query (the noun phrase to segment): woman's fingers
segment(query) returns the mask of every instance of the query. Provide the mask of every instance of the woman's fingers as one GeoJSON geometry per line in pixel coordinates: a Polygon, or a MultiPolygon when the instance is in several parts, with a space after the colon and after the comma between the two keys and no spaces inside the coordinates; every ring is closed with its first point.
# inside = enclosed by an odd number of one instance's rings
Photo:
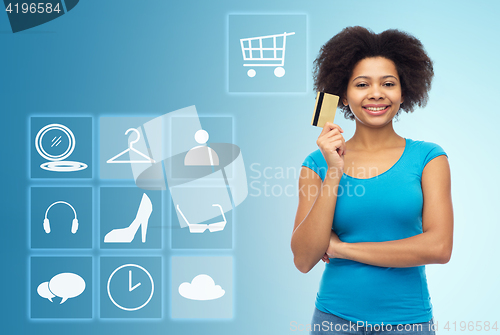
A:
{"type": "Polygon", "coordinates": [[[330,122],[326,122],[325,124],[325,128],[327,126],[338,128],[341,132],[344,132],[342,128],[338,125],[330,122]]]}
{"type": "Polygon", "coordinates": [[[343,131],[341,127],[337,125],[330,122],[327,122],[324,127],[317,141],[317,145],[333,153],[333,151],[337,151],[340,157],[345,153],[345,140],[342,135],[343,131]],[[335,148],[331,147],[334,146],[335,148]],[[337,150],[340,149],[340,151],[337,150]]]}
{"type": "Polygon", "coordinates": [[[331,144],[335,146],[336,149],[340,149],[338,152],[341,157],[345,152],[346,150],[345,144],[345,140],[344,137],[340,134],[337,135],[327,139],[331,144]]]}
{"type": "Polygon", "coordinates": [[[323,145],[323,148],[327,151],[332,153],[336,151],[338,152],[339,156],[341,156],[345,150],[345,142],[341,139],[339,139],[323,145]]]}
{"type": "Polygon", "coordinates": [[[323,137],[327,138],[340,135],[343,133],[337,128],[335,127],[329,131],[322,135],[323,137]]]}
{"type": "Polygon", "coordinates": [[[343,131],[341,127],[337,125],[330,122],[326,122],[323,128],[321,133],[316,142],[326,160],[329,167],[336,167],[343,168],[343,156],[345,152],[345,141],[342,135],[343,131]]]}
{"type": "Polygon", "coordinates": [[[341,132],[343,132],[342,128],[339,125],[331,123],[332,122],[326,122],[324,126],[320,135],[320,136],[327,133],[333,129],[337,129],[341,132]]]}
{"type": "Polygon", "coordinates": [[[339,154],[340,156],[344,155],[344,154],[346,150],[345,140],[342,136],[341,141],[341,142],[339,154]]]}
{"type": "Polygon", "coordinates": [[[335,144],[336,148],[342,147],[345,146],[345,140],[342,135],[337,131],[339,130],[334,130],[331,132],[319,137],[317,141],[318,146],[327,147],[332,144],[335,144]],[[333,132],[336,131],[336,133],[333,132]]]}
{"type": "Polygon", "coordinates": [[[328,256],[327,253],[325,253],[322,258],[322,262],[323,260],[324,262],[329,263],[329,261],[330,261],[328,256]]]}

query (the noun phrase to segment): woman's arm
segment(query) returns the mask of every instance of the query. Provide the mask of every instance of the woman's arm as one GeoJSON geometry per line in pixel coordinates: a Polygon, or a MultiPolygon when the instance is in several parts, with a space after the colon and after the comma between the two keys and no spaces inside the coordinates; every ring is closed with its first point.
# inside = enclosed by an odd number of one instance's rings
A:
{"type": "Polygon", "coordinates": [[[336,204],[339,183],[343,174],[345,146],[345,141],[342,135],[343,130],[337,125],[327,121],[321,133],[316,142],[322,153],[328,167],[323,182],[319,176],[309,168],[302,167],[299,181],[299,202],[291,240],[291,247],[294,257],[295,266],[303,273],[309,272],[319,261],[323,256],[329,244],[330,233],[336,204]]]}
{"type": "Polygon", "coordinates": [[[328,171],[323,183],[319,176],[309,168],[302,167],[299,182],[299,202],[295,220],[291,242],[291,246],[294,257],[294,262],[299,271],[306,273],[312,269],[324,255],[325,251],[328,247],[336,202],[339,182],[343,172],[340,170],[332,169],[328,171]]]}
{"type": "Polygon", "coordinates": [[[345,243],[340,241],[335,233],[331,231],[330,245],[327,251],[330,258],[343,258],[367,264],[384,267],[411,267],[429,264],[445,264],[450,260],[453,246],[453,211],[451,195],[451,181],[449,164],[446,156],[441,155],[430,161],[424,168],[421,181],[424,201],[422,218],[423,224],[423,233],[405,239],[382,242],[345,243]]]}

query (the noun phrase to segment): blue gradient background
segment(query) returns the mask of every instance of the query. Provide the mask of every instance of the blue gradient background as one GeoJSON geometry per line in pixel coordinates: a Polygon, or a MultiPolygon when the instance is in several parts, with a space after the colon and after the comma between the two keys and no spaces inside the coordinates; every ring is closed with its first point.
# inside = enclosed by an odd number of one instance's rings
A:
{"type": "MultiPolygon", "coordinates": [[[[446,321],[499,321],[498,258],[500,253],[498,207],[499,178],[496,171],[499,164],[497,130],[499,124],[497,79],[500,75],[498,27],[500,4],[496,1],[290,1],[256,1],[246,4],[232,1],[84,0],[66,15],[33,29],[12,35],[6,13],[0,13],[1,72],[0,107],[3,117],[2,174],[6,176],[2,189],[2,233],[0,237],[3,256],[1,286],[4,290],[1,310],[2,334],[133,334],[288,334],[291,322],[310,323],[323,264],[319,264],[305,276],[293,267],[290,240],[298,196],[251,196],[257,192],[249,188],[250,196],[234,212],[234,238],[232,251],[206,250],[204,256],[233,256],[233,318],[228,320],[172,320],[169,296],[163,295],[162,319],[156,320],[105,320],[97,318],[99,272],[97,260],[93,262],[93,319],[82,321],[30,320],[29,315],[29,256],[55,256],[55,251],[33,252],[29,245],[29,186],[52,186],[51,181],[31,180],[29,172],[29,117],[34,116],[93,116],[94,143],[99,143],[98,117],[103,116],[156,116],[194,104],[200,115],[221,115],[234,117],[234,141],[242,150],[249,180],[281,187],[295,188],[298,179],[292,172],[297,172],[304,158],[315,149],[319,130],[309,125],[315,98],[311,76],[307,77],[307,93],[281,94],[229,94],[227,88],[227,30],[229,14],[307,14],[307,73],[311,73],[313,61],[320,47],[345,26],[362,25],[379,32],[389,28],[396,28],[410,32],[422,41],[435,64],[435,76],[428,106],[409,115],[403,114],[395,125],[396,132],[405,137],[439,143],[448,154],[452,172],[452,188],[455,218],[454,253],[448,265],[427,265],[427,278],[440,334],[471,333],[475,331],[444,331],[446,321]],[[273,176],[281,169],[290,169],[288,174],[273,176]],[[266,175],[258,176],[267,166],[266,175]]],[[[165,293],[169,285],[171,256],[199,256],[199,250],[172,250],[165,243],[161,254],[165,293]]],[[[122,181],[97,180],[98,164],[93,164],[93,180],[69,179],[66,186],[93,186],[93,196],[96,200],[98,186],[133,186],[122,181]]],[[[336,121],[344,130],[346,139],[352,136],[355,125],[338,114],[336,121]]],[[[124,256],[116,252],[93,249],[92,256],[124,256]]],[[[92,161],[99,162],[96,144],[92,161]]],[[[72,250],[66,256],[85,255],[72,250]]],[[[164,242],[171,238],[165,231],[164,242]]]]}

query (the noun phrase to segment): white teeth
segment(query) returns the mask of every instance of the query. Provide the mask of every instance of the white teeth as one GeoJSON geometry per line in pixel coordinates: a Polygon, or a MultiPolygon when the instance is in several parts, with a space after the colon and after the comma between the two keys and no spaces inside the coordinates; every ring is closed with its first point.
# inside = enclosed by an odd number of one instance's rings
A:
{"type": "Polygon", "coordinates": [[[364,107],[367,109],[373,111],[378,111],[383,110],[387,108],[387,106],[383,107],[364,107]]]}

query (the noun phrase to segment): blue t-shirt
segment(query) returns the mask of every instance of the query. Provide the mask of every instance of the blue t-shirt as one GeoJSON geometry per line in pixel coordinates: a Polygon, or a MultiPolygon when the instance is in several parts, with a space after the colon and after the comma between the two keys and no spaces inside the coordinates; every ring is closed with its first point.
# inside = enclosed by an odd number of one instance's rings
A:
{"type": "MultiPolygon", "coordinates": [[[[342,242],[380,242],[408,238],[422,233],[422,219],[423,197],[421,185],[422,172],[427,162],[440,155],[447,155],[439,145],[429,142],[406,139],[406,144],[403,154],[391,168],[375,177],[366,179],[359,179],[344,174],[340,181],[332,228],[342,242]]],[[[325,266],[315,304],[318,309],[353,322],[362,321],[366,324],[402,324],[428,322],[432,317],[432,306],[426,279],[425,266],[399,268],[375,266],[344,259],[330,259],[330,263],[325,266]]],[[[327,164],[319,148],[307,157],[302,165],[314,171],[324,180],[327,164]]]]}

